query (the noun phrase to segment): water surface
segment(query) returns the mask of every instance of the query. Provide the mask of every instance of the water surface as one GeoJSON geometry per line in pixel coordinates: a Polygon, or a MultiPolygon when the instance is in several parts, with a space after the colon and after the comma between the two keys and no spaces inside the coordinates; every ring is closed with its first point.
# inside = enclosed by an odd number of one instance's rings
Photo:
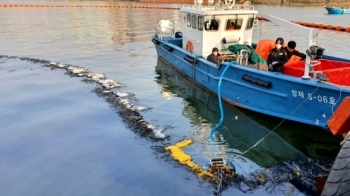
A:
{"type": "MultiPolygon", "coordinates": [[[[154,33],[156,22],[161,19],[178,20],[178,10],[144,9],[48,8],[0,8],[0,55],[9,55],[42,59],[85,67],[95,73],[101,73],[127,86],[117,90],[133,94],[133,103],[153,109],[141,113],[146,121],[160,127],[166,127],[164,133],[171,137],[168,140],[153,142],[136,134],[127,127],[115,110],[93,92],[95,85],[82,82],[81,78],[66,76],[63,71],[51,69],[40,64],[16,59],[0,59],[0,109],[0,192],[4,195],[75,195],[163,195],[167,193],[174,195],[211,195],[215,187],[197,178],[190,170],[171,159],[167,153],[162,150],[164,146],[171,145],[181,140],[191,138],[195,143],[184,150],[192,155],[195,162],[204,165],[214,154],[207,142],[207,137],[210,130],[220,119],[217,98],[198,88],[158,60],[151,38],[154,33]]],[[[338,149],[339,138],[335,138],[327,131],[314,127],[287,121],[255,148],[236,161],[238,173],[245,175],[260,168],[276,166],[288,160],[305,160],[309,158],[316,160],[333,159],[338,149]]],[[[220,141],[220,155],[229,159],[245,151],[272,130],[281,120],[224,104],[226,118],[224,124],[218,131],[216,136],[220,141]]],[[[315,7],[287,7],[258,5],[254,7],[261,12],[273,13],[288,20],[302,21],[345,26],[350,26],[349,16],[329,16],[323,8],[315,7]]],[[[341,57],[347,57],[349,43],[349,33],[321,30],[319,34],[318,43],[326,49],[326,53],[341,57]]],[[[281,36],[287,41],[291,39],[296,40],[300,48],[304,50],[306,46],[302,39],[295,32],[291,33],[264,21],[258,25],[254,34],[254,42],[262,38],[274,39],[281,36]]],[[[294,190],[292,196],[301,194],[288,183],[283,183],[273,190],[263,186],[253,191],[251,195],[282,195],[294,190]]],[[[79,4],[83,5],[100,4],[116,4],[120,2],[100,1],[3,1],[1,3],[79,4]]],[[[222,194],[226,195],[245,195],[236,187],[231,187],[222,194]]]]}

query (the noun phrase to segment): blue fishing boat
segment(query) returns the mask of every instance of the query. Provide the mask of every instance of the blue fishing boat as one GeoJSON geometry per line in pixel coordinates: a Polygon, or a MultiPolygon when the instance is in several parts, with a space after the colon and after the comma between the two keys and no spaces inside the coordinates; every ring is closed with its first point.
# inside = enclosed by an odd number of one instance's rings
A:
{"type": "Polygon", "coordinates": [[[328,12],[330,14],[350,14],[350,10],[347,6],[347,8],[340,7],[340,8],[332,6],[324,6],[324,7],[328,12]]]}
{"type": "Polygon", "coordinates": [[[318,35],[317,30],[305,27],[268,15],[262,15],[272,22],[292,31],[297,32],[308,40],[308,47],[306,61],[298,61],[285,63],[283,72],[274,72],[268,71],[263,58],[256,52],[261,51],[268,52],[266,40],[261,40],[256,44],[252,44],[253,31],[254,27],[258,22],[257,17],[260,13],[247,1],[243,4],[237,5],[231,0],[215,3],[211,0],[204,6],[200,0],[193,5],[185,5],[179,10],[181,31],[176,28],[174,22],[169,20],[162,20],[158,22],[155,34],[152,39],[159,58],[171,65],[184,75],[192,80],[200,86],[212,93],[220,95],[221,98],[229,103],[264,114],[330,129],[336,135],[344,134],[349,131],[350,117],[349,110],[343,108],[350,108],[350,60],[323,55],[324,49],[318,46],[313,45],[313,40],[318,35]],[[221,58],[221,62],[216,64],[207,60],[214,47],[218,48],[221,58]],[[234,29],[229,28],[234,22],[234,29]]]}

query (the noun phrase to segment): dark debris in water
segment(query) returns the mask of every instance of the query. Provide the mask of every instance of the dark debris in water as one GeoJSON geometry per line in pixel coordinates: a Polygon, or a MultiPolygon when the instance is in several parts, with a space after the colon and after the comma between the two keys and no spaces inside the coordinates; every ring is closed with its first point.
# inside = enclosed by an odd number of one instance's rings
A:
{"type": "Polygon", "coordinates": [[[98,95],[104,98],[109,103],[112,108],[114,108],[123,119],[124,123],[126,123],[127,124],[129,128],[142,137],[152,139],[152,141],[159,141],[165,139],[169,139],[169,135],[164,138],[158,138],[154,137],[153,128],[152,130],[149,126],[150,124],[144,120],[143,116],[137,111],[136,111],[131,108],[127,107],[121,102],[120,97],[119,97],[113,93],[103,93],[104,89],[102,88],[97,88],[92,91],[94,92],[98,95]]]}
{"type": "Polygon", "coordinates": [[[329,173],[332,166],[332,161],[315,161],[310,160],[306,161],[285,161],[283,165],[279,165],[266,169],[257,171],[252,173],[248,176],[238,175],[233,179],[228,179],[223,186],[224,190],[230,187],[235,187],[245,193],[249,193],[253,191],[261,186],[267,186],[268,190],[273,191],[275,187],[283,183],[289,183],[293,184],[295,188],[307,195],[318,195],[316,181],[320,179],[326,179],[329,173]]]}
{"type": "MultiPolygon", "coordinates": [[[[235,174],[234,178],[228,177],[224,178],[222,185],[222,192],[230,188],[234,188],[246,194],[251,194],[255,191],[262,188],[268,193],[272,195],[293,195],[294,190],[296,189],[306,195],[311,196],[315,196],[319,195],[317,188],[317,181],[326,179],[329,173],[333,163],[332,161],[319,161],[308,160],[304,161],[285,161],[283,164],[264,169],[258,170],[247,175],[235,174]]],[[[191,169],[175,160],[171,157],[171,153],[165,149],[166,146],[170,146],[171,144],[165,142],[161,145],[152,147],[153,150],[156,157],[172,164],[176,168],[181,168],[191,173],[192,173],[191,169]]],[[[218,185],[217,181],[205,180],[212,185],[212,189],[216,189],[218,185]]],[[[214,195],[221,194],[215,191],[214,195]]]]}
{"type": "Polygon", "coordinates": [[[143,138],[147,138],[154,142],[159,141],[168,140],[171,136],[166,136],[162,134],[155,134],[155,130],[156,128],[146,121],[140,113],[137,108],[131,106],[133,106],[122,101],[123,97],[119,96],[111,90],[117,88],[123,87],[125,86],[112,80],[108,79],[102,74],[95,74],[91,73],[88,69],[68,64],[61,64],[56,62],[54,63],[50,61],[46,60],[24,57],[0,55],[0,59],[4,58],[9,59],[18,59],[23,61],[27,61],[35,63],[41,63],[44,67],[49,67],[53,70],[60,69],[66,70],[66,74],[72,77],[83,77],[82,82],[87,83],[97,83],[96,88],[92,92],[99,96],[103,98],[109,103],[110,107],[114,108],[121,117],[126,125],[130,129],[138,135],[143,138]],[[161,137],[158,136],[161,135],[161,137]]]}

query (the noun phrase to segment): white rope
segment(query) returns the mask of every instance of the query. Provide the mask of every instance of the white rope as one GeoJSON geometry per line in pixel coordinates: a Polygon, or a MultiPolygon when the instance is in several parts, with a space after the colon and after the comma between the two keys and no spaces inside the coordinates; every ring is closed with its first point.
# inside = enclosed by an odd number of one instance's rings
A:
{"type": "Polygon", "coordinates": [[[342,147],[344,145],[346,141],[350,138],[350,131],[349,131],[344,139],[340,144],[342,147]]]}
{"type": "MultiPolygon", "coordinates": [[[[341,98],[341,94],[342,92],[343,86],[339,86],[341,87],[340,90],[340,95],[338,100],[333,104],[331,109],[332,115],[332,116],[335,115],[334,112],[334,106],[339,102],[341,98]]],[[[330,122],[333,120],[328,120],[327,123],[327,125],[329,121],[330,122]]],[[[334,117],[333,119],[335,119],[334,117]]]]}
{"type": "Polygon", "coordinates": [[[350,86],[340,85],[328,82],[327,81],[317,80],[318,82],[333,86],[342,88],[346,89],[350,89],[350,86]]]}
{"type": "MultiPolygon", "coordinates": [[[[267,137],[273,132],[286,120],[288,119],[284,118],[279,124],[268,133],[261,139],[258,141],[252,146],[245,151],[240,154],[240,155],[244,155],[245,154],[249,151],[255,147],[259,144],[267,137]]],[[[302,103],[301,103],[288,115],[292,115],[304,102],[308,100],[309,99],[305,98],[302,103]]],[[[312,95],[317,91],[320,86],[316,86],[318,87],[310,94],[312,95]]]]}

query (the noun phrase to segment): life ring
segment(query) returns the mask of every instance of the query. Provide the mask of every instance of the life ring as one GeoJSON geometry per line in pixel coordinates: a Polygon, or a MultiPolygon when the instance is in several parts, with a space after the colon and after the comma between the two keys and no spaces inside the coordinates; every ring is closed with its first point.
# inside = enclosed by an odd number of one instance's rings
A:
{"type": "Polygon", "coordinates": [[[191,41],[187,41],[186,46],[186,50],[192,52],[194,49],[193,43],[191,41]]]}

